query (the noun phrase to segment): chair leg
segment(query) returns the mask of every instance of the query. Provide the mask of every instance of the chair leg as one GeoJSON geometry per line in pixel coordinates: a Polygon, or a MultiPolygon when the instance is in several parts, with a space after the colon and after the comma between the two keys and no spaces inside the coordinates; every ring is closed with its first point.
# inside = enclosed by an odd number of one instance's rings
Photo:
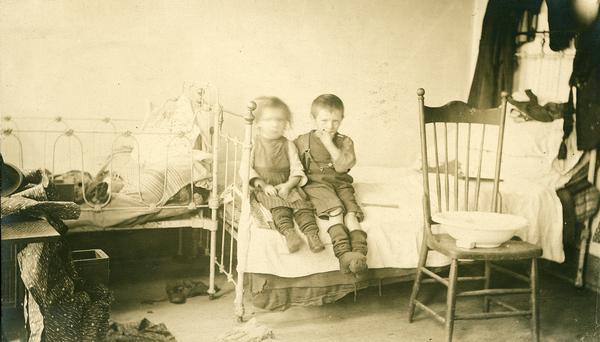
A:
{"type": "MultiPolygon", "coordinates": [[[[484,278],[485,276],[484,283],[484,289],[489,289],[490,287],[491,270],[490,263],[489,261],[485,261],[484,264],[484,278]]],[[[483,311],[485,312],[489,312],[490,308],[490,303],[489,296],[484,296],[483,299],[483,311]]]]}
{"type": "Polygon", "coordinates": [[[531,314],[532,312],[531,321],[532,337],[533,341],[537,342],[540,340],[539,331],[540,327],[539,322],[539,304],[538,300],[539,288],[538,269],[537,264],[537,258],[533,258],[531,262],[530,285],[531,283],[531,314]]]}
{"type": "Polygon", "coordinates": [[[451,264],[447,294],[447,306],[445,322],[446,336],[446,341],[451,342],[453,333],[455,312],[456,296],[456,287],[458,275],[458,263],[457,259],[453,259],[451,264]]]}
{"type": "Polygon", "coordinates": [[[425,267],[429,249],[427,245],[427,234],[423,238],[419,253],[419,259],[416,273],[411,294],[409,301],[409,306],[408,319],[409,323],[412,323],[415,310],[415,302],[417,298],[420,288],[422,276],[422,267],[425,267]]]}

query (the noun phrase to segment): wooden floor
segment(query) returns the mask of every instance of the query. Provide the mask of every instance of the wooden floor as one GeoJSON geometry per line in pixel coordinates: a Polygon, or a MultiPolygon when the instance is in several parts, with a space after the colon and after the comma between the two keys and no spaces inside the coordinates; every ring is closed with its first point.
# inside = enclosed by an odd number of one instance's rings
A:
{"type": "MultiPolygon", "coordinates": [[[[407,307],[411,283],[402,283],[385,286],[381,297],[375,287],[360,291],[355,303],[352,294],[333,304],[317,307],[294,307],[282,312],[268,312],[256,310],[248,304],[249,317],[255,317],[259,323],[270,327],[278,341],[443,341],[443,327],[423,314],[418,314],[415,323],[407,324],[407,307]]],[[[186,304],[176,305],[165,301],[152,304],[141,304],[143,300],[164,298],[165,279],[156,278],[139,281],[122,280],[114,285],[116,300],[112,309],[112,319],[121,322],[137,320],[145,317],[156,323],[163,321],[179,341],[213,341],[221,334],[237,326],[233,318],[233,287],[225,283],[225,278],[219,278],[218,283],[223,288],[218,299],[211,301],[206,297],[190,298],[186,304]]],[[[575,289],[567,283],[547,274],[541,274],[541,311],[542,341],[600,341],[600,296],[591,291],[575,289]]],[[[529,321],[524,318],[505,318],[485,321],[458,321],[455,327],[455,341],[529,341],[530,336],[529,321]]],[[[424,286],[423,297],[425,301],[438,303],[434,307],[443,312],[445,296],[440,286],[429,284],[424,286]]],[[[460,299],[457,310],[480,310],[480,301],[474,298],[460,299]]],[[[527,301],[527,295],[513,297],[507,301],[518,306],[527,301]]],[[[506,281],[500,277],[495,280],[501,282],[506,281]]]]}
{"type": "MultiPolygon", "coordinates": [[[[424,314],[417,314],[415,323],[407,324],[407,307],[411,283],[402,283],[384,286],[381,297],[375,287],[358,292],[356,304],[351,294],[336,303],[318,307],[294,307],[282,312],[266,312],[253,309],[251,305],[247,305],[248,318],[255,317],[258,322],[273,329],[276,341],[444,341],[442,326],[424,314]]],[[[165,284],[167,280],[179,277],[190,277],[207,280],[204,269],[205,261],[201,260],[187,264],[170,260],[155,263],[144,263],[144,267],[132,264],[123,264],[113,268],[111,286],[116,297],[111,309],[111,319],[120,322],[138,321],[145,317],[155,323],[164,323],[179,341],[214,341],[223,333],[237,326],[233,314],[233,287],[221,276],[216,282],[222,288],[217,299],[211,301],[206,297],[189,298],[187,303],[178,305],[166,301],[165,284]],[[147,300],[160,300],[151,305],[147,300]]],[[[550,275],[541,273],[541,325],[542,341],[600,341],[600,296],[591,291],[576,289],[569,284],[550,275]]],[[[522,318],[504,318],[484,321],[458,321],[455,327],[455,341],[530,341],[529,320],[522,318]]],[[[434,303],[433,308],[444,311],[444,294],[440,285],[426,284],[422,292],[424,301],[434,303]]],[[[465,298],[459,301],[458,310],[479,310],[481,305],[478,299],[465,298]]],[[[507,301],[516,305],[527,300],[526,294],[507,301]]],[[[502,277],[495,280],[503,283],[502,277]]]]}

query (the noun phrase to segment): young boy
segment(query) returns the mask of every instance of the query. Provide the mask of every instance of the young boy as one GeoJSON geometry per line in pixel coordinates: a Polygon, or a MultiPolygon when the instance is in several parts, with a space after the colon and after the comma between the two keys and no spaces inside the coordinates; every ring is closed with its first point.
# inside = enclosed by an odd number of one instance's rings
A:
{"type": "Polygon", "coordinates": [[[320,219],[326,220],[333,247],[334,253],[339,260],[341,272],[358,274],[367,270],[366,258],[367,252],[367,234],[361,229],[360,224],[364,215],[354,196],[353,179],[347,172],[356,164],[353,141],[348,137],[338,133],[339,127],[344,117],[344,105],[340,98],[332,94],[324,94],[317,97],[313,102],[311,108],[311,114],[314,120],[316,129],[299,136],[295,141],[303,165],[309,181],[303,188],[308,195],[320,219]]]}

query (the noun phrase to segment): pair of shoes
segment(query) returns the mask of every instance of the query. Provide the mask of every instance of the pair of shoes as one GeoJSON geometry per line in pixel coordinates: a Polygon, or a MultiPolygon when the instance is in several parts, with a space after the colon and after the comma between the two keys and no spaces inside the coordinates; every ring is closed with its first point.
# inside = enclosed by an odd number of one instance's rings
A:
{"type": "MultiPolygon", "coordinates": [[[[303,241],[301,237],[295,229],[288,229],[290,230],[283,231],[282,234],[285,238],[289,253],[295,253],[302,247],[303,241]]],[[[322,242],[319,237],[317,232],[310,232],[306,233],[307,241],[311,252],[316,253],[324,250],[324,246],[322,242]]]]}
{"type": "MultiPolygon", "coordinates": [[[[173,282],[167,283],[166,288],[167,295],[170,302],[176,304],[182,304],[186,302],[187,298],[198,296],[207,295],[208,293],[208,286],[202,282],[194,280],[188,279],[180,280],[173,282]]],[[[215,287],[215,291],[219,291],[219,288],[215,287]]]]}

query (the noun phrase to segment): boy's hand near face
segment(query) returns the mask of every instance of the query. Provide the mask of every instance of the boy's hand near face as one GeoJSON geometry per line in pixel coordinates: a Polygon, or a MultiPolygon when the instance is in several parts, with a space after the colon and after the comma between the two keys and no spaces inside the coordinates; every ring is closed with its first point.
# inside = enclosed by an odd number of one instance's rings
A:
{"type": "Polygon", "coordinates": [[[336,133],[332,134],[324,130],[320,130],[322,131],[316,131],[316,133],[319,138],[324,145],[330,144],[329,145],[333,144],[333,137],[335,134],[336,133]]]}
{"type": "Polygon", "coordinates": [[[338,148],[333,141],[333,137],[336,135],[325,131],[318,131],[317,129],[316,134],[319,138],[331,156],[332,160],[336,160],[340,157],[341,152],[338,148]]]}

